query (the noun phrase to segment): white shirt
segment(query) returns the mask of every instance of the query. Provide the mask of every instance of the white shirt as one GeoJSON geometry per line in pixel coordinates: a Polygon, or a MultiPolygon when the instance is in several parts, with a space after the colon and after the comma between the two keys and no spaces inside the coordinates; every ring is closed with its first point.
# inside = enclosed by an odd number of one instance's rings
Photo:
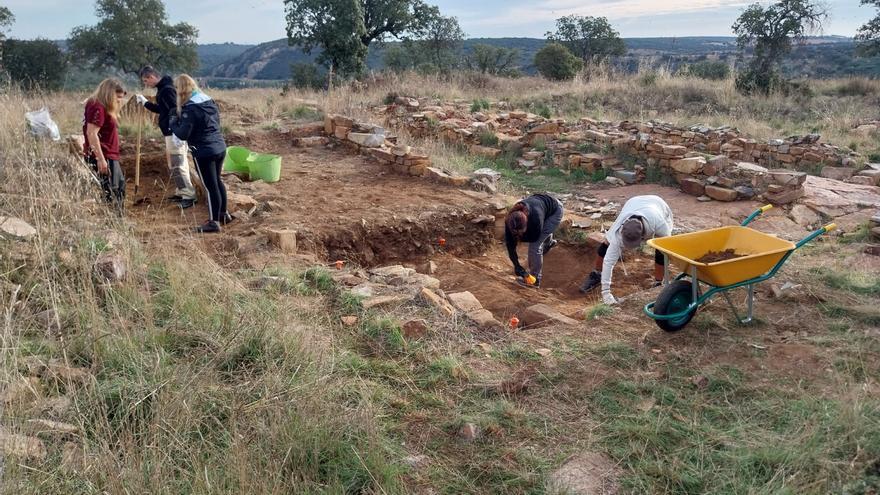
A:
{"type": "Polygon", "coordinates": [[[673,212],[663,199],[655,195],[645,195],[632,197],[624,205],[619,215],[606,234],[606,240],[610,243],[604,259],[601,282],[603,292],[610,291],[613,269],[620,258],[623,250],[623,243],[621,233],[621,227],[629,219],[634,216],[640,216],[645,228],[642,239],[646,240],[656,237],[663,237],[671,235],[673,226],[673,212]]]}

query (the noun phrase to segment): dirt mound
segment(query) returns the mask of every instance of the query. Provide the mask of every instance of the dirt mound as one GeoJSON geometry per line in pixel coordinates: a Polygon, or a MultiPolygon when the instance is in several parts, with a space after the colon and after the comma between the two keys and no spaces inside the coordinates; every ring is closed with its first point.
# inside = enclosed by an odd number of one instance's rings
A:
{"type": "Polygon", "coordinates": [[[714,263],[742,257],[746,255],[736,253],[734,249],[728,249],[721,251],[710,251],[696,260],[697,262],[704,263],[714,263]]]}

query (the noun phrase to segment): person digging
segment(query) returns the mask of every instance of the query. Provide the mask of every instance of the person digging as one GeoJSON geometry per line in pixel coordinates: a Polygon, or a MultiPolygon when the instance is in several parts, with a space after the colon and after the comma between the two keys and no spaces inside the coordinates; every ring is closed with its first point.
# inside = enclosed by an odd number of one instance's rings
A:
{"type": "MultiPolygon", "coordinates": [[[[634,196],[626,202],[617,218],[606,234],[606,241],[598,246],[594,268],[580,287],[580,293],[587,293],[601,285],[602,300],[606,304],[612,305],[618,303],[611,292],[612,273],[615,265],[622,255],[624,250],[636,250],[644,240],[671,235],[673,226],[673,215],[671,209],[663,199],[656,195],[634,196]]],[[[664,257],[660,251],[655,251],[654,278],[654,286],[661,285],[664,274],[664,257]]]]}
{"type": "Polygon", "coordinates": [[[557,243],[553,238],[553,234],[562,221],[563,215],[563,205],[559,200],[548,195],[542,194],[536,194],[523,199],[516,203],[509,212],[505,220],[505,242],[510,260],[513,264],[516,276],[520,278],[520,282],[530,286],[540,287],[542,275],[543,255],[550,251],[557,243]],[[520,265],[516,248],[519,241],[529,242],[528,261],[530,273],[520,265]]]}
{"type": "Polygon", "coordinates": [[[156,103],[148,101],[141,93],[136,95],[137,101],[150,111],[158,114],[158,124],[165,141],[166,153],[166,159],[176,188],[174,194],[166,199],[177,202],[181,209],[192,207],[196,202],[196,192],[191,180],[189,167],[187,159],[187,146],[185,142],[173,140],[170,124],[170,118],[177,113],[177,92],[170,76],[162,76],[157,70],[150,66],[145,66],[138,73],[145,87],[157,88],[156,103]]]}

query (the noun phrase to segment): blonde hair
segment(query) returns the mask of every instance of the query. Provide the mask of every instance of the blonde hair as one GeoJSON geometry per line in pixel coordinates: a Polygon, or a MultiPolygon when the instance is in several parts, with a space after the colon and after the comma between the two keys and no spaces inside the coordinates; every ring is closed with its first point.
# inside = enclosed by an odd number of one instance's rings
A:
{"type": "Polygon", "coordinates": [[[100,83],[94,92],[89,98],[89,100],[98,102],[105,108],[106,112],[118,121],[118,116],[121,106],[117,97],[117,93],[121,93],[125,94],[125,89],[122,82],[118,79],[114,78],[107,78],[100,83]]]}
{"type": "Polygon", "coordinates": [[[175,86],[178,98],[177,105],[178,113],[181,113],[183,105],[191,98],[193,92],[200,91],[197,82],[190,76],[186,74],[180,74],[175,80],[175,86]]]}

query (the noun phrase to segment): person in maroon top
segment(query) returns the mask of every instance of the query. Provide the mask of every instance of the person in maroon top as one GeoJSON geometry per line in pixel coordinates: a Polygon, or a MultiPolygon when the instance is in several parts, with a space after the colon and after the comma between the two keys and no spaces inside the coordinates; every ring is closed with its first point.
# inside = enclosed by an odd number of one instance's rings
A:
{"type": "Polygon", "coordinates": [[[100,178],[107,202],[112,203],[121,211],[124,203],[125,193],[125,179],[119,161],[120,157],[118,127],[118,113],[122,106],[122,100],[127,94],[119,79],[109,78],[102,81],[94,92],[86,101],[84,114],[83,131],[85,138],[85,158],[100,178]]]}

